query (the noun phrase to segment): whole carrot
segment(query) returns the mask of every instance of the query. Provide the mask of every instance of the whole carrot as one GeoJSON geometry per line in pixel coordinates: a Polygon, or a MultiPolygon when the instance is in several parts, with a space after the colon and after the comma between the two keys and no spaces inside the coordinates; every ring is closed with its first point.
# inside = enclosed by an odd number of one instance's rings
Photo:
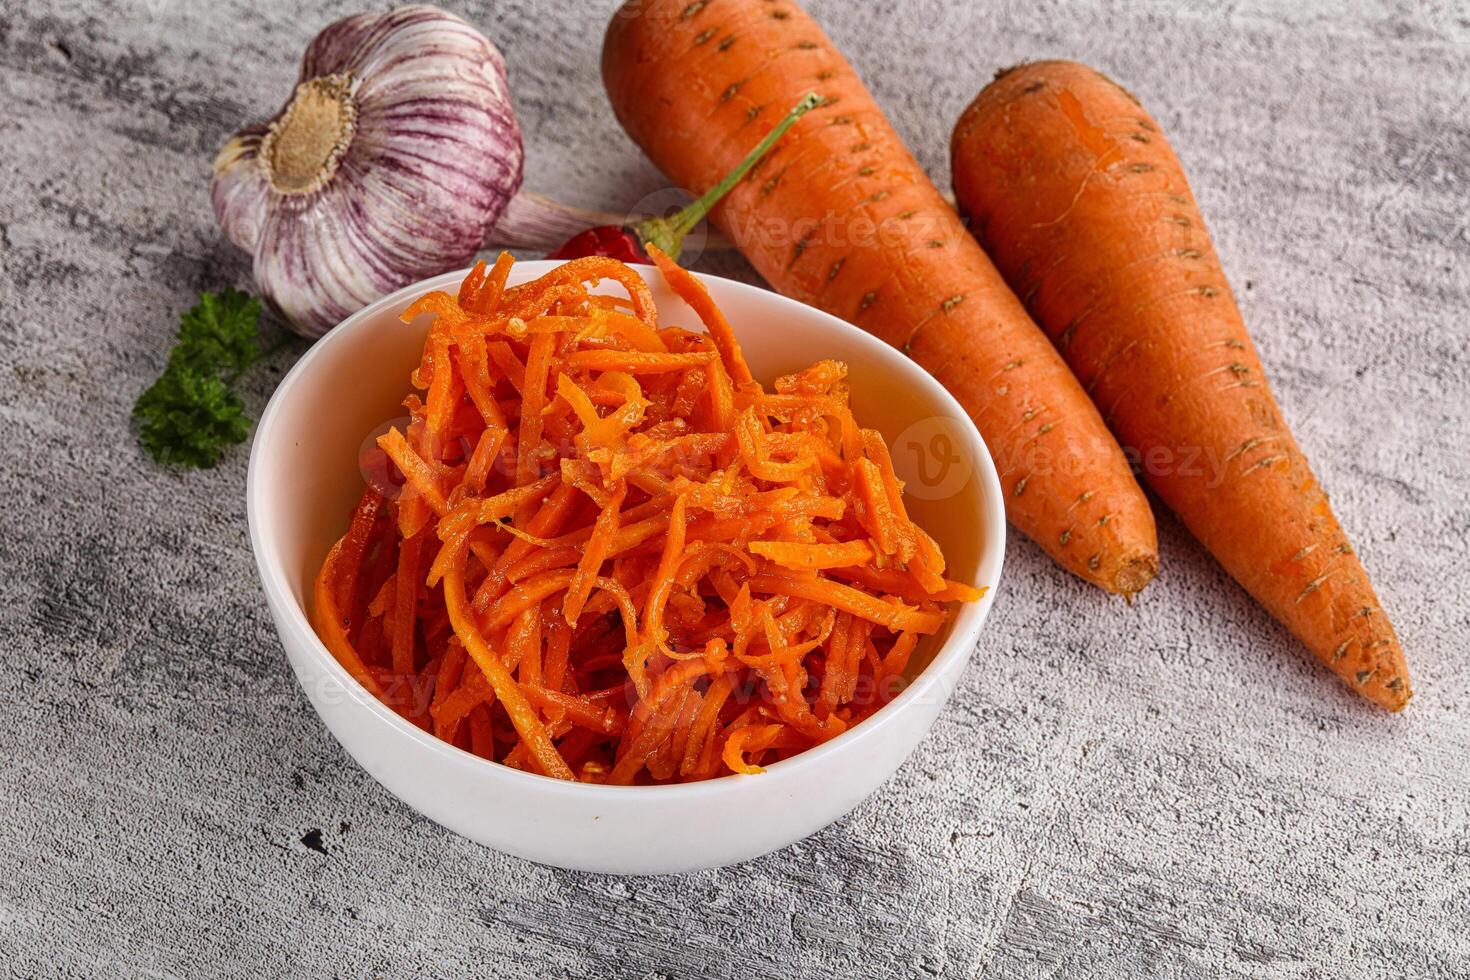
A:
{"type": "Polygon", "coordinates": [[[1070,571],[1111,591],[1132,595],[1148,584],[1158,567],[1153,516],[1115,441],[1076,380],[905,147],[854,71],[813,20],[793,0],[629,0],[611,20],[603,48],[603,75],[614,110],[626,130],[671,179],[697,192],[715,185],[784,110],[809,90],[823,97],[710,215],[776,290],[850,321],[909,354],[955,394],[984,436],[1000,473],[1009,519],[1070,571]]]}
{"type": "Polygon", "coordinates": [[[1401,709],[1412,694],[1402,649],[1358,559],[1280,413],[1181,167],[1156,121],[1121,87],[1083,64],[1044,61],[1003,72],[961,115],[952,140],[954,189],[980,240],[1066,358],[1123,444],[1138,451],[1147,481],[1236,579],[1354,690],[1391,711],[1401,709]]]}

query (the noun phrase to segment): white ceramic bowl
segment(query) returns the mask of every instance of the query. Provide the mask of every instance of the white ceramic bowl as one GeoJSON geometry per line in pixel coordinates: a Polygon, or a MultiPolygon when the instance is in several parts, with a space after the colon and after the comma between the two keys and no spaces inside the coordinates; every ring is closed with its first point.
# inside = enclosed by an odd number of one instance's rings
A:
{"type": "MultiPolygon", "coordinates": [[[[912,684],[874,716],[824,745],[768,767],[766,772],[674,786],[614,787],[563,782],[488,762],[420,731],[370,695],[343,669],[318,639],[307,619],[311,582],[330,544],[342,534],[362,486],[356,455],[366,436],[399,415],[410,369],[419,359],[426,323],[404,326],[397,317],[413,298],[434,287],[454,291],[463,273],[436,278],[386,297],[347,319],[312,348],[278,386],[255,433],[248,478],[248,512],[252,543],[269,607],[299,683],[329,729],[353,758],[392,794],[449,829],[507,853],[565,868],[620,873],[664,873],[725,865],[762,855],[811,834],[851,810],[897,769],[931,727],[969,658],[1000,580],[1005,528],[1001,491],[990,457],[973,425],[950,395],[904,355],[836,318],[761,288],[707,276],[701,277],[733,325],[755,374],[763,382],[826,357],[848,363],[857,418],[889,438],[899,475],[909,484],[909,511],[943,546],[952,578],[991,587],[983,601],[958,607],[945,632],[921,645],[912,684]]],[[[698,319],[646,266],[662,323],[699,329],[698,319]]],[[[533,279],[558,264],[547,260],[516,263],[511,282],[533,279]]]]}

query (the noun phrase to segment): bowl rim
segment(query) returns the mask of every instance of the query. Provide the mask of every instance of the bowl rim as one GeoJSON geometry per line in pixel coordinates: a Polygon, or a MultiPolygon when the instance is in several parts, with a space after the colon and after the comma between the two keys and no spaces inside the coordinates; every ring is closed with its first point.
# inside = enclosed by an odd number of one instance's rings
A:
{"type": "MultiPolygon", "coordinates": [[[[303,642],[315,665],[333,679],[342,690],[399,735],[410,739],[453,764],[536,791],[574,795],[609,803],[644,798],[670,801],[738,792],[752,778],[794,778],[838,752],[849,751],[874,738],[920,698],[930,696],[946,675],[957,676],[968,660],[998,590],[1004,561],[1006,527],[1001,486],[989,450],[969,414],[935,378],[897,349],[831,314],[757,285],[699,272],[692,274],[801,316],[814,316],[851,335],[852,341],[877,353],[878,359],[893,362],[906,379],[927,389],[927,397],[957,421],[972,445],[967,447],[975,461],[971,478],[981,481],[982,524],[988,530],[976,571],[986,586],[986,594],[976,602],[961,605],[950,634],[922,671],[895,697],[863,721],[826,742],[764,767],[763,774],[730,774],[696,782],[631,786],[612,786],[562,780],[484,759],[415,726],[366,690],[325,647],[290,588],[284,564],[266,537],[265,526],[272,519],[262,511],[264,449],[290,390],[304,382],[323,353],[386,308],[403,303],[407,297],[462,281],[469,268],[431,277],[399,289],[357,310],[316,341],[278,383],[254,430],[247,471],[247,519],[258,575],[279,627],[290,629],[303,642]]],[[[512,273],[529,268],[535,276],[563,264],[564,260],[534,259],[517,261],[512,273]]]]}

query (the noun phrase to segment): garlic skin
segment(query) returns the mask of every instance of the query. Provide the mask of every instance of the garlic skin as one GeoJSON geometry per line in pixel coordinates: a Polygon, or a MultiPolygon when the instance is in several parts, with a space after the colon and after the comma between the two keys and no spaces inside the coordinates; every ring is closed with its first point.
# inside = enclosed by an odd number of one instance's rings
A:
{"type": "Polygon", "coordinates": [[[216,218],[231,241],[254,256],[254,277],[263,298],[297,333],[314,339],[374,299],[430,276],[468,265],[522,183],[524,154],[521,132],[511,104],[503,57],[488,40],[464,20],[431,6],[418,5],[349,17],[329,25],[307,47],[294,96],[271,122],[243,128],[226,143],[215,159],[211,198],[216,218]]]}

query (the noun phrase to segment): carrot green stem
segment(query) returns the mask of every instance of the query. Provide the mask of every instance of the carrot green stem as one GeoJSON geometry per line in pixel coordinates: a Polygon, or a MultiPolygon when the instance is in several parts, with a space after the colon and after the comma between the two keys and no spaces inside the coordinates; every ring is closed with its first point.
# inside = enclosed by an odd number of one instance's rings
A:
{"type": "Polygon", "coordinates": [[[644,244],[654,245],[671,257],[677,259],[684,237],[698,225],[715,205],[746,176],[774,145],[806,112],[820,104],[821,98],[814,92],[808,92],[790,111],[750,152],[738,166],[696,200],[668,218],[652,217],[635,223],[632,227],[644,244]]]}

